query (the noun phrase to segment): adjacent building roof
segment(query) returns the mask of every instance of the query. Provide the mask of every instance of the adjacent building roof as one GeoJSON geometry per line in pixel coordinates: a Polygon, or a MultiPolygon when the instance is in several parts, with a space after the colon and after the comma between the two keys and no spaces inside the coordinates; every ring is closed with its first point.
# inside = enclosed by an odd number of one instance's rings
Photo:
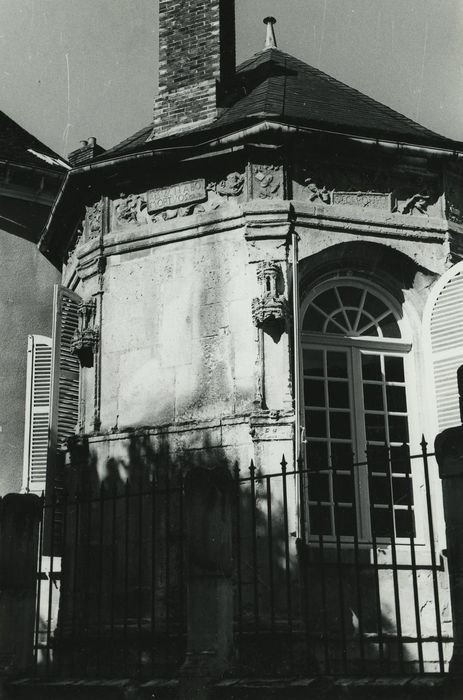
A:
{"type": "Polygon", "coordinates": [[[66,162],[57,154],[24,129],[18,124],[0,110],[0,161],[6,161],[20,165],[44,169],[62,170],[68,167],[66,162]]]}
{"type": "MultiPolygon", "coordinates": [[[[224,132],[266,119],[342,134],[379,138],[432,147],[461,150],[461,144],[440,135],[296,58],[275,48],[270,48],[259,53],[237,67],[236,81],[228,100],[229,104],[213,124],[190,132],[195,134],[216,131],[224,132]]],[[[156,138],[147,143],[152,132],[152,124],[147,126],[105,153],[103,159],[142,150],[157,143],[156,138]]],[[[184,134],[169,139],[185,138],[184,134]]]]}

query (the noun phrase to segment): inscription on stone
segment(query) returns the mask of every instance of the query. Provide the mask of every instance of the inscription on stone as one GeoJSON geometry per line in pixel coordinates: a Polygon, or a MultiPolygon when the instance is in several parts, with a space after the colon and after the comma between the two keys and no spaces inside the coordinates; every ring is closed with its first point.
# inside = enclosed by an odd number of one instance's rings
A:
{"type": "Polygon", "coordinates": [[[391,195],[386,193],[382,193],[346,192],[341,192],[333,192],[332,199],[333,204],[366,208],[378,209],[382,210],[391,211],[392,208],[391,195]]]}
{"type": "Polygon", "coordinates": [[[148,213],[153,213],[168,209],[185,206],[205,200],[207,197],[205,179],[198,179],[149,191],[147,194],[147,205],[148,213]]]}

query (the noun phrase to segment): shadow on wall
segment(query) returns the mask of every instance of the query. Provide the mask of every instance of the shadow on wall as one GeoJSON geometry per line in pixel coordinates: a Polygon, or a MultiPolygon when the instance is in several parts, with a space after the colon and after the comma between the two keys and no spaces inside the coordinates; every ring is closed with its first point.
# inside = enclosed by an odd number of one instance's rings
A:
{"type": "MultiPolygon", "coordinates": [[[[194,548],[201,569],[202,554],[198,534],[204,539],[204,554],[214,549],[225,576],[233,575],[235,650],[231,670],[251,676],[330,673],[396,673],[401,662],[406,671],[417,671],[417,645],[411,630],[402,623],[407,640],[398,642],[392,568],[381,571],[379,596],[369,550],[363,552],[359,568],[349,547],[302,542],[291,529],[291,503],[294,499],[294,475],[268,468],[271,475],[263,475],[253,467],[239,471],[239,464],[231,464],[219,447],[173,454],[164,438],[154,446],[150,436],[132,435],[124,456],[108,458],[102,480],[87,441],[76,439],[71,448],[71,466],[68,473],[68,493],[62,517],[63,539],[62,580],[57,631],[49,641],[54,669],[64,675],[94,677],[153,677],[177,674],[186,657],[188,560],[194,548]],[[200,524],[192,538],[186,526],[185,474],[196,480],[207,471],[228,476],[232,517],[208,527],[208,496],[196,500],[200,524]],[[232,539],[232,562],[228,553],[228,539],[232,539]]],[[[402,611],[406,609],[410,587],[407,573],[398,572],[402,611]]],[[[436,656],[434,647],[423,648],[428,659],[436,656]]]]}

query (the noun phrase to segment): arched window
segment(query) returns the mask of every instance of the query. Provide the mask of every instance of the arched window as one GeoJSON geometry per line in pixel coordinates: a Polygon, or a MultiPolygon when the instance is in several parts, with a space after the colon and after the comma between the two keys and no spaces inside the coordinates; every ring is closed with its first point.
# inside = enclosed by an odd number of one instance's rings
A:
{"type": "Polygon", "coordinates": [[[310,473],[308,486],[310,530],[312,534],[352,536],[369,539],[373,532],[376,537],[409,537],[414,534],[413,497],[409,451],[409,428],[407,398],[406,357],[412,347],[404,335],[400,307],[393,298],[363,280],[352,278],[337,278],[314,288],[306,300],[302,313],[302,337],[307,465],[310,473]]]}

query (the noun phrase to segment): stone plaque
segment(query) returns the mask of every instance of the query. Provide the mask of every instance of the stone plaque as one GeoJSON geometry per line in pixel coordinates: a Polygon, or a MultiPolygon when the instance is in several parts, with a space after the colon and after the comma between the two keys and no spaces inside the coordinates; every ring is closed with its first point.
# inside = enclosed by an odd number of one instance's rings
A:
{"type": "Polygon", "coordinates": [[[147,209],[149,214],[167,209],[186,206],[197,202],[204,201],[207,197],[205,179],[198,179],[149,191],[147,194],[147,209]]]}
{"type": "Polygon", "coordinates": [[[390,212],[391,210],[391,195],[387,193],[363,192],[333,192],[332,199],[332,203],[335,205],[351,206],[365,208],[377,209],[390,212]]]}

